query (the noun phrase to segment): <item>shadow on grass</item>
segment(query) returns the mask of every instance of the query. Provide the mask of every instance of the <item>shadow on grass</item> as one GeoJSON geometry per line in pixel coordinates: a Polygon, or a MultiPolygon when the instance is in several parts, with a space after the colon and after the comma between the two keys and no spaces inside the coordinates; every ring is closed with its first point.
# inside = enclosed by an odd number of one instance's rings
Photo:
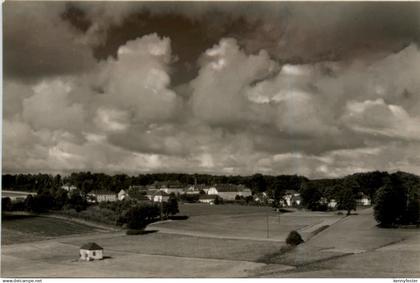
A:
{"type": "Polygon", "coordinates": [[[158,230],[143,230],[139,229],[139,230],[134,229],[130,229],[126,231],[126,235],[142,235],[154,233],[158,232],[158,230]]]}
{"type": "Polygon", "coordinates": [[[283,213],[288,213],[293,212],[293,210],[289,210],[284,208],[280,208],[278,211],[278,212],[283,213]]]}
{"type": "Polygon", "coordinates": [[[2,213],[1,217],[2,221],[6,221],[21,220],[31,218],[39,217],[38,215],[22,214],[10,214],[2,212],[2,213]]]}
{"type": "Polygon", "coordinates": [[[176,215],[172,216],[169,216],[168,219],[173,220],[185,220],[189,219],[189,216],[183,215],[176,215]]]}
{"type": "Polygon", "coordinates": [[[378,224],[375,226],[381,229],[418,229],[420,228],[420,224],[378,224]]]}
{"type": "Polygon", "coordinates": [[[257,262],[268,264],[276,263],[276,259],[282,255],[283,255],[293,250],[296,246],[288,245],[282,245],[279,250],[275,252],[268,254],[264,255],[261,257],[257,259],[257,262]]]}

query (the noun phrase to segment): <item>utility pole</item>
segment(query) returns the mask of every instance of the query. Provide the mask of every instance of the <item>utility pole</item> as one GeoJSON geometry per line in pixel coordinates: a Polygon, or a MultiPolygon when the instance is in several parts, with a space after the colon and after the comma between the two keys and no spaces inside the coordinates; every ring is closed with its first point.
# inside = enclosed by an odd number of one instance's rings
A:
{"type": "Polygon", "coordinates": [[[160,219],[162,222],[163,218],[163,196],[161,196],[160,203],[160,219]]]}
{"type": "Polygon", "coordinates": [[[267,212],[266,218],[267,232],[267,240],[269,237],[269,216],[267,212]]]}

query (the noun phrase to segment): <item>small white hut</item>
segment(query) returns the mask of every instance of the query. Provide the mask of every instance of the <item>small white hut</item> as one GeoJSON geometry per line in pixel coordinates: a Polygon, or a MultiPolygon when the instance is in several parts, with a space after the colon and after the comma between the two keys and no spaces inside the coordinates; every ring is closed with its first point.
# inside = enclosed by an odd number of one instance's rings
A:
{"type": "Polygon", "coordinates": [[[92,260],[103,259],[103,248],[97,244],[93,242],[89,242],[91,243],[87,243],[81,246],[80,251],[80,259],[83,260],[90,261],[92,260]]]}

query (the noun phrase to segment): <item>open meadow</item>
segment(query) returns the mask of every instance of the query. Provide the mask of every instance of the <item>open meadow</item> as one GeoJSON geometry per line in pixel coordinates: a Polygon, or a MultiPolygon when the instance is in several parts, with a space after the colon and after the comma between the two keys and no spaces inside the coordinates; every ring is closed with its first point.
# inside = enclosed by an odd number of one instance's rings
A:
{"type": "Polygon", "coordinates": [[[304,238],[309,237],[311,233],[320,227],[330,225],[343,217],[330,212],[312,212],[298,211],[283,213],[274,212],[273,208],[267,207],[231,205],[210,206],[203,204],[185,204],[180,206],[180,214],[189,216],[188,220],[178,221],[167,221],[150,225],[148,229],[157,229],[162,232],[169,233],[222,238],[261,240],[266,240],[284,242],[289,232],[293,230],[299,230],[304,238]]]}
{"type": "MultiPolygon", "coordinates": [[[[266,207],[224,205],[218,206],[198,205],[180,205],[180,214],[190,216],[185,220],[166,221],[147,226],[149,233],[141,235],[127,235],[122,231],[100,231],[90,227],[71,226],[76,230],[61,228],[69,223],[62,220],[39,217],[27,222],[23,225],[7,222],[5,231],[18,231],[22,233],[34,233],[41,236],[22,242],[14,242],[2,243],[2,277],[261,277],[331,277],[344,276],[381,277],[404,273],[406,277],[420,274],[419,265],[419,233],[415,230],[405,229],[380,229],[375,226],[371,209],[361,211],[356,215],[345,217],[330,213],[295,211],[279,214],[266,207]],[[104,248],[105,259],[98,261],[88,262],[78,261],[79,249],[82,244],[94,241],[104,248]],[[307,242],[285,253],[280,253],[285,235],[292,229],[298,230],[307,242]],[[34,226],[47,222],[51,227],[45,230],[34,226]],[[270,233],[268,239],[266,232],[268,214],[270,233]],[[55,224],[57,231],[53,236],[50,232],[55,224]]],[[[5,239],[11,236],[2,234],[5,239]]]]}
{"type": "Polygon", "coordinates": [[[97,231],[97,229],[76,222],[48,217],[23,214],[8,214],[2,216],[2,232],[1,236],[2,245],[7,245],[25,242],[31,242],[35,240],[43,240],[67,235],[89,233],[97,231]]]}

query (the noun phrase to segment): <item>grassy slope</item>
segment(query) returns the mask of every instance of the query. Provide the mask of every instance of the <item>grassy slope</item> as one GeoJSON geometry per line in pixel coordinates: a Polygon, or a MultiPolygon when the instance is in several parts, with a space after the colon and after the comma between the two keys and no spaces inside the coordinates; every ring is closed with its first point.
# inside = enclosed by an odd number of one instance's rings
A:
{"type": "Polygon", "coordinates": [[[93,228],[85,225],[65,220],[45,217],[25,215],[13,216],[14,217],[9,216],[2,219],[2,244],[9,244],[39,240],[66,235],[85,233],[96,231],[93,228]]]}

